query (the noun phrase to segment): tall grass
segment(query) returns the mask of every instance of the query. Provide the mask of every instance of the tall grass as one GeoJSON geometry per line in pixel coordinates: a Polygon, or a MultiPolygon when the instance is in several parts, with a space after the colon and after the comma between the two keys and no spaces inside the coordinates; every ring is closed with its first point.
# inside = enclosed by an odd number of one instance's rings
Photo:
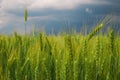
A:
{"type": "Polygon", "coordinates": [[[27,31],[26,26],[26,25],[28,17],[28,11],[26,7],[24,10],[24,16],[25,28],[25,35],[26,33],[26,29],[27,31]]]}
{"type": "Polygon", "coordinates": [[[55,36],[53,35],[47,35],[40,33],[39,36],[21,36],[16,33],[14,35],[10,36],[1,35],[0,38],[0,80],[119,80],[120,78],[120,61],[119,57],[120,53],[120,37],[114,35],[114,31],[112,29],[109,34],[110,35],[104,35],[104,36],[100,34],[96,35],[97,32],[101,29],[102,25],[100,25],[94,29],[88,36],[78,35],[77,34],[73,36],[68,34],[55,36]]]}

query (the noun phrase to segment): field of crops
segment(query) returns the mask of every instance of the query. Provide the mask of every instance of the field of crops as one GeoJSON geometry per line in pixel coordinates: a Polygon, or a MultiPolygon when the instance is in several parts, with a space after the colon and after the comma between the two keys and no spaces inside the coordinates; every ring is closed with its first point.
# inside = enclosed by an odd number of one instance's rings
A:
{"type": "Polygon", "coordinates": [[[43,33],[41,33],[37,36],[26,36],[28,35],[21,36],[15,33],[14,35],[9,36],[1,35],[0,38],[0,80],[120,80],[120,37],[114,35],[114,31],[110,30],[108,34],[104,35],[101,34],[95,35],[101,27],[97,27],[94,31],[87,35],[75,34],[71,35],[67,34],[61,35],[54,36],[56,35],[47,35],[43,33]]]}

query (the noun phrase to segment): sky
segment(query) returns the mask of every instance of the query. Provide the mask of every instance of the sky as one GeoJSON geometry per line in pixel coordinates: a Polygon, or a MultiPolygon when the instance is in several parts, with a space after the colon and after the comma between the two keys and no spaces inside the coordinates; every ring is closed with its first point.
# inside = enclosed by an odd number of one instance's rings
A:
{"type": "Polygon", "coordinates": [[[84,24],[85,24],[88,26],[94,26],[97,21],[99,22],[100,20],[101,19],[107,15],[111,14],[114,16],[113,20],[114,22],[119,24],[120,22],[119,17],[120,19],[120,0],[0,0],[0,34],[2,33],[9,34],[13,32],[14,31],[16,31],[22,34],[24,34],[24,12],[24,8],[27,7],[28,9],[28,16],[27,27],[27,31],[30,32],[33,27],[37,30],[39,29],[41,30],[45,29],[45,31],[49,33],[53,28],[55,32],[61,31],[59,30],[63,31],[65,30],[67,26],[73,27],[74,25],[77,30],[84,24]]]}

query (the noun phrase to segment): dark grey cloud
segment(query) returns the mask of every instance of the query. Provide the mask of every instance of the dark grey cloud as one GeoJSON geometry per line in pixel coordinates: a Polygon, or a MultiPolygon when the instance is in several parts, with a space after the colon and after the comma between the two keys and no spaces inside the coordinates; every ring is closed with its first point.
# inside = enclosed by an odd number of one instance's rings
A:
{"type": "Polygon", "coordinates": [[[109,3],[110,4],[116,6],[114,5],[119,6],[120,2],[120,0],[97,0],[100,1],[105,1],[109,3]]]}

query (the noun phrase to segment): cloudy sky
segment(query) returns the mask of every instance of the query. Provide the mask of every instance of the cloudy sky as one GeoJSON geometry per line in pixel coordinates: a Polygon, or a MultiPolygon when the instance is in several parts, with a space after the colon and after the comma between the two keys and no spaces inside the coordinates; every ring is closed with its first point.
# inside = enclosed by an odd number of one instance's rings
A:
{"type": "Polygon", "coordinates": [[[100,19],[109,14],[112,14],[114,17],[114,22],[119,24],[120,22],[119,17],[120,19],[120,0],[0,0],[0,33],[4,33],[8,34],[14,31],[15,30],[23,34],[24,32],[24,23],[23,12],[25,7],[29,8],[28,9],[29,15],[28,17],[27,28],[28,33],[32,29],[33,25],[35,29],[41,29],[43,28],[48,32],[53,29],[57,32],[60,30],[62,30],[66,29],[66,26],[74,26],[78,29],[85,24],[89,26],[95,25],[94,24],[98,21],[99,23],[100,19]]]}

